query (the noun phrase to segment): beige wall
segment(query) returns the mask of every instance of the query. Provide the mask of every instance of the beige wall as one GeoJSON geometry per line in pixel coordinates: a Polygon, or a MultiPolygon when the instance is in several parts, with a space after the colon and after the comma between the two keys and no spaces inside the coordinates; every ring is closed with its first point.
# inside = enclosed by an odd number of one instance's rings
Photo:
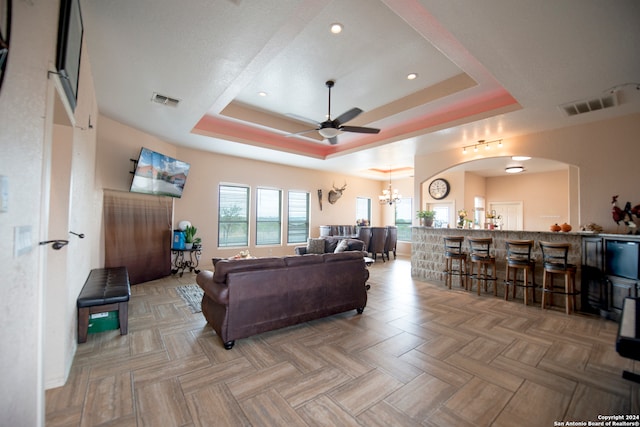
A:
{"type": "Polygon", "coordinates": [[[60,98],[61,88],[55,77],[47,72],[54,69],[58,21],[58,2],[19,2],[13,1],[11,48],[0,101],[0,174],[9,178],[9,210],[0,214],[0,268],[3,273],[3,296],[0,303],[0,342],[4,343],[0,357],[0,376],[5,386],[0,388],[0,425],[44,426],[44,390],[47,385],[64,382],[75,353],[75,299],[91,267],[98,265],[97,255],[100,207],[95,204],[94,172],[95,168],[95,132],[86,129],[89,114],[98,117],[88,58],[83,53],[78,103],[75,116],[70,118],[61,106],[60,98]],[[14,255],[14,232],[19,227],[30,227],[29,250],[21,255],[14,255]],[[71,243],[59,251],[53,251],[50,245],[39,245],[40,240],[69,239],[71,243]],[[81,240],[68,235],[69,230],[83,232],[88,236],[81,240]]]}
{"type": "Polygon", "coordinates": [[[470,219],[474,220],[475,200],[476,197],[485,197],[485,206],[488,206],[489,199],[487,198],[488,190],[490,186],[486,179],[484,177],[471,173],[465,173],[464,176],[465,180],[464,189],[464,203],[463,207],[466,209],[470,219]]]}
{"type": "Polygon", "coordinates": [[[0,425],[42,425],[44,409],[42,347],[43,306],[42,301],[43,287],[40,268],[43,251],[37,247],[41,233],[41,199],[43,184],[43,169],[45,121],[43,119],[48,95],[47,67],[53,56],[57,22],[57,7],[54,1],[31,8],[27,2],[14,2],[11,44],[7,70],[0,95],[0,175],[7,177],[9,186],[9,211],[0,213],[0,269],[2,273],[2,297],[0,301],[0,340],[2,347],[0,354],[0,377],[3,385],[0,389],[0,425]],[[14,257],[14,233],[17,227],[31,227],[30,252],[14,257]]]}
{"type": "MultiPolygon", "coordinates": [[[[174,228],[181,220],[188,220],[199,229],[197,234],[203,241],[202,266],[209,266],[211,258],[231,256],[246,248],[217,248],[218,184],[223,183],[249,185],[253,195],[257,187],[277,188],[282,190],[286,210],[286,193],[290,190],[305,191],[310,193],[311,236],[319,236],[319,225],[332,224],[355,224],[356,197],[368,197],[372,199],[372,225],[393,225],[393,210],[378,204],[378,196],[389,183],[343,175],[215,154],[172,145],[160,139],[101,115],[98,136],[98,157],[96,182],[98,187],[123,191],[129,191],[132,167],[129,158],[137,158],[141,145],[192,164],[182,198],[174,200],[174,228]],[[346,181],[347,187],[342,196],[334,205],[328,203],[327,196],[333,185],[337,187],[343,186],[346,181]],[[317,189],[323,189],[323,210],[319,208],[317,189]]],[[[294,254],[294,246],[301,244],[255,247],[253,237],[250,233],[250,244],[248,248],[252,255],[259,256],[294,254]]],[[[413,179],[392,181],[406,197],[412,197],[413,179]]],[[[255,207],[252,200],[250,223],[254,223],[255,207]]],[[[400,245],[403,251],[408,255],[411,251],[409,245],[400,245]]],[[[285,234],[282,242],[286,242],[285,234]]]]}
{"type": "Polygon", "coordinates": [[[428,185],[435,177],[429,178],[422,187],[420,192],[424,205],[428,206],[434,203],[453,201],[455,210],[466,209],[472,219],[475,197],[485,197],[485,208],[489,209],[490,203],[503,202],[522,202],[524,222],[523,229],[530,231],[548,231],[551,224],[556,223],[570,222],[569,215],[569,170],[545,173],[527,174],[486,178],[470,172],[452,171],[446,171],[436,176],[447,179],[450,183],[452,189],[450,195],[439,201],[432,199],[428,194],[428,185]]]}
{"type": "MultiPolygon", "coordinates": [[[[502,153],[504,156],[523,155],[560,161],[572,166],[569,171],[568,188],[565,197],[569,203],[568,212],[549,207],[541,207],[536,211],[537,218],[528,219],[533,227],[543,229],[543,222],[556,216],[572,218],[570,222],[576,230],[581,226],[592,222],[601,225],[607,233],[625,232],[616,226],[611,217],[611,197],[619,194],[622,207],[627,200],[636,205],[640,200],[636,182],[629,171],[633,171],[637,166],[637,160],[640,156],[640,145],[636,142],[640,131],[640,114],[633,114],[628,116],[582,125],[526,135],[503,141],[502,153]]],[[[417,156],[415,160],[415,172],[414,193],[425,202],[422,185],[437,176],[452,177],[452,187],[460,185],[462,181],[456,176],[452,176],[445,170],[467,161],[460,149],[456,148],[448,151],[422,156],[417,156]]],[[[455,200],[456,204],[469,202],[452,189],[452,194],[444,201],[455,200]]],[[[539,205],[545,204],[552,190],[547,194],[542,190],[539,202],[533,199],[532,203],[539,205]]]]}
{"type": "Polygon", "coordinates": [[[523,174],[512,176],[492,177],[486,179],[486,203],[487,207],[492,202],[523,202],[523,229],[530,231],[549,231],[549,226],[554,223],[562,224],[569,221],[569,199],[568,170],[545,173],[523,174]]]}

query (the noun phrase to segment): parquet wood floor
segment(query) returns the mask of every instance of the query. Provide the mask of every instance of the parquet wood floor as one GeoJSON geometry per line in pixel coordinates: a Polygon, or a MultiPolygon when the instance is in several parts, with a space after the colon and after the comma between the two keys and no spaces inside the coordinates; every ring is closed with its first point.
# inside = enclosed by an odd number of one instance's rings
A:
{"type": "Polygon", "coordinates": [[[409,260],[400,258],[371,266],[369,302],[362,316],[354,311],[237,341],[234,348],[227,352],[200,312],[193,315],[175,291],[176,286],[195,283],[195,275],[167,278],[131,287],[129,335],[120,337],[118,330],[89,335],[87,343],[79,345],[67,385],[46,392],[46,425],[51,426],[435,426],[554,426],[554,422],[597,421],[599,415],[639,414],[638,385],[621,378],[622,369],[634,369],[634,362],[617,356],[614,346],[617,323],[579,314],[565,315],[561,308],[542,311],[538,306],[524,306],[521,300],[506,301],[488,294],[479,295],[456,288],[449,290],[441,283],[422,283],[411,278],[409,260]]]}

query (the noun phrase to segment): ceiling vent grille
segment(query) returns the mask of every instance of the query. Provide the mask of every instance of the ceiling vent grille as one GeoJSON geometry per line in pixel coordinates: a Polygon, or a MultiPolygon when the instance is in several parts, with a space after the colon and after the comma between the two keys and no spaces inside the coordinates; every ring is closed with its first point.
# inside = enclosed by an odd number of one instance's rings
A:
{"type": "Polygon", "coordinates": [[[165,105],[175,107],[177,107],[180,100],[173,98],[154,92],[151,100],[154,102],[165,105]]]}
{"type": "Polygon", "coordinates": [[[577,101],[562,105],[559,108],[568,116],[573,116],[616,106],[618,105],[617,91],[603,96],[591,99],[577,101]]]}

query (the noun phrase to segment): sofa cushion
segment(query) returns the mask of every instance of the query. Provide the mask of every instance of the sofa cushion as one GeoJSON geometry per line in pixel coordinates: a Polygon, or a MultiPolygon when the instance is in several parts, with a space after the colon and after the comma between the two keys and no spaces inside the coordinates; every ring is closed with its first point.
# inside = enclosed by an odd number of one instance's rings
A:
{"type": "Polygon", "coordinates": [[[325,239],[321,238],[309,238],[308,240],[307,249],[306,253],[311,254],[321,254],[325,252],[325,239]]]}
{"type": "Polygon", "coordinates": [[[348,251],[366,251],[366,247],[364,242],[358,239],[346,239],[348,244],[348,251]]]}
{"type": "Polygon", "coordinates": [[[217,282],[226,282],[228,274],[238,271],[260,270],[270,268],[280,268],[285,266],[284,260],[279,257],[264,257],[266,258],[244,259],[224,259],[217,262],[215,266],[214,279],[217,282]]]}
{"type": "Polygon", "coordinates": [[[324,253],[334,253],[340,239],[331,236],[327,236],[325,237],[324,238],[325,242],[324,253]]]}
{"type": "Polygon", "coordinates": [[[364,257],[363,253],[358,251],[347,251],[340,253],[327,253],[322,256],[324,263],[341,262],[346,260],[355,259],[359,259],[357,258],[363,259],[364,257]]]}
{"type": "Polygon", "coordinates": [[[290,267],[302,265],[319,264],[324,262],[322,258],[316,255],[318,254],[308,254],[301,256],[285,256],[283,259],[286,265],[286,266],[290,267]]]}
{"type": "Polygon", "coordinates": [[[349,249],[349,242],[345,239],[341,240],[340,240],[334,251],[334,253],[338,253],[343,252],[349,249]]]}

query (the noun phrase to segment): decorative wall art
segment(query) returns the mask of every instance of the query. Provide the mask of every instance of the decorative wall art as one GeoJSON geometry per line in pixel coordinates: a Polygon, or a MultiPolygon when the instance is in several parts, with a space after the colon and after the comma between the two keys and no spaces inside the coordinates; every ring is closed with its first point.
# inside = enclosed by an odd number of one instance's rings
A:
{"type": "Polygon", "coordinates": [[[346,181],[344,185],[344,186],[339,188],[335,187],[335,184],[332,185],[333,189],[329,191],[328,195],[328,199],[329,203],[334,204],[336,203],[338,199],[342,196],[343,191],[345,190],[347,186],[346,181]]]}

